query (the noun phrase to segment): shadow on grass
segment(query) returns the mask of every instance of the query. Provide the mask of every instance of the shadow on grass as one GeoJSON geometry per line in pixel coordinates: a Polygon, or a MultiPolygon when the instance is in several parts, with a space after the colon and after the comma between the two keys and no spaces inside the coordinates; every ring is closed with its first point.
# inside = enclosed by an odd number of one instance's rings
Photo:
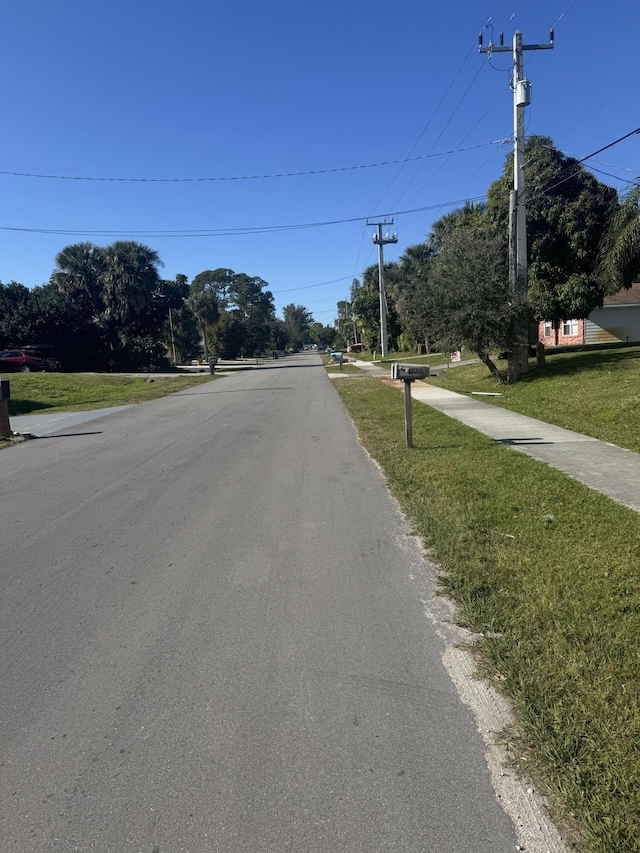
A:
{"type": "Polygon", "coordinates": [[[611,351],[601,350],[578,353],[558,353],[548,352],[545,368],[540,368],[536,365],[530,365],[529,371],[520,377],[518,381],[523,384],[530,383],[541,377],[548,378],[566,376],[573,376],[589,369],[607,369],[612,366],[617,366],[623,363],[640,359],[640,347],[628,350],[617,350],[611,351]]]}
{"type": "Polygon", "coordinates": [[[40,411],[45,411],[54,408],[52,404],[45,403],[26,399],[13,399],[13,398],[8,401],[9,417],[15,417],[30,414],[40,411]]]}

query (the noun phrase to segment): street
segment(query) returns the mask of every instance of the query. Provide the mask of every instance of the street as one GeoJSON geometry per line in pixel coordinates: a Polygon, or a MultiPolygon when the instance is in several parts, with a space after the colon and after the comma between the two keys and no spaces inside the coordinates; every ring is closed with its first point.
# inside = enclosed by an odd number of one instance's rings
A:
{"type": "Polygon", "coordinates": [[[443,664],[444,639],[425,613],[424,599],[434,594],[434,579],[375,466],[364,451],[317,354],[304,353],[124,410],[0,452],[1,543],[0,850],[4,853],[42,853],[47,850],[152,853],[320,853],[500,853],[516,850],[517,836],[492,787],[482,737],[443,664]]]}

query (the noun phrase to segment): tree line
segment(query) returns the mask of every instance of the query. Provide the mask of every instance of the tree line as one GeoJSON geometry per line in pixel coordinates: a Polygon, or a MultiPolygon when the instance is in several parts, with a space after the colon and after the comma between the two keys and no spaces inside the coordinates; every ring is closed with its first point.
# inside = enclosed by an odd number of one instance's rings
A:
{"type": "MultiPolygon", "coordinates": [[[[502,176],[489,187],[486,204],[469,203],[436,221],[423,243],[407,248],[398,262],[385,263],[385,284],[390,341],[397,350],[452,351],[464,347],[478,354],[499,383],[508,379],[496,364],[492,354],[511,349],[517,318],[525,318],[532,330],[531,339],[536,341],[535,326],[540,319],[557,324],[564,320],[584,318],[603,303],[603,298],[629,286],[640,277],[640,185],[636,184],[621,199],[613,188],[601,183],[576,160],[557,150],[549,137],[533,136],[526,142],[527,194],[528,289],[526,301],[519,305],[509,290],[508,251],[509,193],[512,184],[513,154],[508,155],[502,176]]],[[[337,304],[338,325],[344,341],[358,339],[372,349],[379,347],[379,298],[377,265],[371,265],[353,282],[349,299],[337,304]]]]}
{"type": "MultiPolygon", "coordinates": [[[[587,317],[606,297],[640,279],[640,185],[635,183],[623,198],[584,169],[581,163],[557,150],[549,137],[535,136],[526,141],[527,200],[528,295],[520,305],[509,290],[508,257],[509,196],[514,156],[508,154],[502,176],[489,187],[485,204],[468,203],[436,221],[422,243],[408,247],[398,261],[385,264],[388,328],[392,348],[409,351],[438,349],[444,352],[466,348],[478,354],[499,383],[507,379],[492,354],[511,349],[517,322],[528,321],[533,331],[539,320],[559,322],[587,317]]],[[[377,265],[368,266],[353,282],[349,299],[338,303],[336,326],[322,326],[303,305],[285,305],[282,318],[276,317],[273,296],[264,279],[224,268],[201,271],[191,282],[181,273],[171,280],[161,278],[158,252],[136,241],[118,241],[104,248],[85,241],[65,247],[55,258],[55,268],[48,283],[31,289],[15,282],[0,285],[0,349],[39,344],[52,345],[66,370],[159,370],[203,355],[234,358],[275,350],[298,349],[308,342],[343,347],[357,340],[372,349],[379,348],[379,294],[377,265]]]]}
{"type": "Polygon", "coordinates": [[[191,282],[180,273],[172,281],[160,277],[161,261],[156,251],[136,241],[118,241],[104,248],[85,241],[65,247],[55,258],[55,269],[48,283],[31,289],[17,282],[0,285],[0,349],[43,344],[53,346],[65,370],[162,370],[204,355],[230,359],[277,350],[294,349],[334,332],[316,323],[303,305],[285,305],[282,319],[276,317],[273,296],[264,279],[224,268],[200,272],[191,282]]]}

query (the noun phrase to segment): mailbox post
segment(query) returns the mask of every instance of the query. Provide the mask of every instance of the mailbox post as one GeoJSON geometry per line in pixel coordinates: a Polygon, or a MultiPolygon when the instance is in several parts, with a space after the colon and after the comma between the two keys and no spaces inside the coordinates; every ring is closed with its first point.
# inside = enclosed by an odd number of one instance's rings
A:
{"type": "Polygon", "coordinates": [[[331,363],[335,364],[339,364],[340,369],[342,372],[342,369],[344,358],[343,354],[340,350],[335,352],[331,352],[331,363]]]}
{"type": "Polygon", "coordinates": [[[12,435],[10,424],[8,409],[8,399],[10,399],[10,384],[8,380],[0,380],[0,439],[9,439],[12,435]]]}
{"type": "Polygon", "coordinates": [[[412,412],[411,383],[418,379],[423,379],[429,377],[430,371],[428,365],[399,364],[395,361],[392,365],[391,378],[404,381],[405,425],[406,446],[409,448],[413,447],[412,432],[412,412]]]}

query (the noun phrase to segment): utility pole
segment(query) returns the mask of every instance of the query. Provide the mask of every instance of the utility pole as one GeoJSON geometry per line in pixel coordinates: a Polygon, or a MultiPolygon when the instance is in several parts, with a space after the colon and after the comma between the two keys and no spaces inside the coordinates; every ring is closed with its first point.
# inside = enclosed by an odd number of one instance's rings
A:
{"type": "Polygon", "coordinates": [[[169,308],[169,319],[170,333],[172,348],[174,367],[177,367],[176,349],[175,346],[174,332],[172,320],[172,310],[173,309],[169,308]]]}
{"type": "Polygon", "coordinates": [[[483,46],[482,31],[479,36],[479,52],[489,54],[500,52],[511,52],[513,57],[513,68],[512,87],[514,98],[514,166],[513,189],[510,194],[509,207],[509,281],[513,302],[517,310],[511,354],[509,360],[509,381],[513,382],[528,370],[528,326],[527,313],[524,309],[527,293],[527,256],[524,136],[525,121],[524,110],[530,103],[531,82],[524,77],[523,51],[554,48],[554,30],[551,29],[549,43],[523,45],[522,34],[519,30],[514,34],[512,47],[504,46],[502,33],[497,46],[490,41],[487,47],[483,46]]]}
{"type": "Polygon", "coordinates": [[[376,226],[378,230],[373,236],[373,243],[378,246],[379,286],[380,310],[380,327],[381,349],[381,357],[385,358],[388,352],[387,334],[388,336],[387,323],[386,298],[384,286],[384,274],[383,245],[398,242],[397,232],[391,235],[387,233],[383,238],[382,231],[383,226],[388,226],[393,225],[393,218],[390,222],[384,221],[376,223],[366,221],[368,225],[376,226]]]}

